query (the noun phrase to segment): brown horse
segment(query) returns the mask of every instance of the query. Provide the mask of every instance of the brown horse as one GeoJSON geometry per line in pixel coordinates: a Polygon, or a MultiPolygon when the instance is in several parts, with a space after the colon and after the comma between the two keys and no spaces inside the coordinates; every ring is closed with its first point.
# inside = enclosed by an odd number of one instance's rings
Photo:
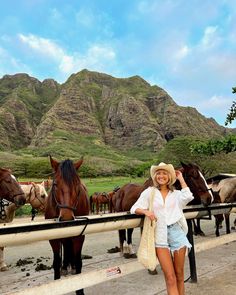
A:
{"type": "MultiPolygon", "coordinates": [[[[195,204],[202,204],[206,206],[212,202],[213,198],[209,188],[208,187],[206,181],[201,172],[198,166],[194,164],[187,164],[181,163],[182,165],[181,170],[184,178],[187,184],[194,195],[194,200],[190,203],[195,204]]],[[[131,184],[127,184],[122,187],[114,196],[112,202],[113,207],[115,212],[129,211],[132,206],[136,201],[144,190],[150,186],[154,186],[151,177],[143,185],[131,184]]],[[[130,258],[131,257],[135,257],[134,252],[132,245],[132,235],[133,229],[128,229],[128,238],[126,242],[125,230],[119,230],[119,236],[121,253],[124,253],[124,257],[130,258]]],[[[175,188],[180,189],[178,181],[175,188]]]]}
{"type": "MultiPolygon", "coordinates": [[[[26,185],[21,185],[21,187],[25,194],[26,199],[26,203],[30,204],[32,208],[32,212],[33,212],[33,210],[45,211],[45,205],[47,196],[47,192],[42,184],[37,184],[34,183],[26,185]]],[[[0,215],[0,223],[9,223],[13,221],[17,207],[14,203],[7,201],[3,198],[2,214],[2,218],[0,215]]],[[[8,270],[7,264],[4,261],[4,248],[0,246],[0,271],[4,271],[8,270]]],[[[35,215],[32,214],[32,220],[35,215]]]]}
{"type": "Polygon", "coordinates": [[[116,191],[119,190],[119,187],[115,187],[113,190],[107,193],[105,192],[102,193],[96,192],[91,196],[90,197],[90,208],[92,213],[94,213],[96,208],[96,214],[99,214],[100,210],[103,210],[104,214],[106,212],[106,208],[108,208],[108,211],[112,211],[110,209],[111,200],[116,191]]]}
{"type": "MultiPolygon", "coordinates": [[[[5,199],[9,201],[14,203],[14,207],[15,205],[18,207],[25,204],[25,196],[23,191],[18,183],[15,178],[8,169],[0,168],[0,219],[5,219],[6,217],[4,207],[5,207],[3,199],[5,199]]],[[[3,259],[3,247],[1,247],[0,250],[0,269],[2,270],[6,270],[6,266],[3,259]]]]}
{"type": "MultiPolygon", "coordinates": [[[[130,183],[123,186],[115,193],[111,200],[111,206],[110,208],[111,212],[120,212],[129,211],[134,203],[136,202],[142,192],[148,187],[153,185],[152,179],[150,177],[143,185],[135,184],[130,183]]],[[[126,237],[126,231],[125,229],[119,230],[120,251],[123,254],[125,258],[129,258],[131,257],[135,259],[136,255],[133,249],[132,242],[132,238],[133,228],[129,228],[128,230],[127,228],[127,240],[126,237]]]]}
{"type": "MultiPolygon", "coordinates": [[[[45,215],[46,219],[56,218],[60,221],[74,220],[75,216],[88,215],[89,211],[88,193],[77,174],[77,171],[80,167],[83,161],[82,159],[74,163],[68,159],[60,163],[51,157],[49,158],[54,172],[54,177],[52,187],[47,200],[45,215]]],[[[65,253],[63,254],[67,257],[66,262],[70,262],[71,266],[75,268],[76,274],[81,273],[82,265],[81,252],[85,237],[84,235],[74,237],[57,239],[49,241],[52,248],[54,257],[53,259],[54,279],[59,279],[61,274],[61,246],[63,245],[65,253]]],[[[83,289],[75,291],[77,295],[81,295],[84,294],[83,289]]],[[[62,268],[67,268],[67,265],[63,265],[62,268]]]]}
{"type": "MultiPolygon", "coordinates": [[[[181,162],[182,167],[179,169],[182,173],[185,180],[188,186],[193,194],[194,198],[191,202],[188,203],[188,205],[198,205],[203,204],[203,206],[207,206],[211,204],[214,200],[214,197],[211,190],[208,185],[206,181],[200,168],[195,164],[189,163],[191,164],[186,164],[181,162]]],[[[195,235],[200,235],[204,236],[205,235],[200,226],[200,219],[197,219],[197,221],[193,220],[194,232],[195,235]]],[[[178,181],[176,181],[175,186],[177,189],[181,189],[180,185],[178,181]]]]}
{"type": "Polygon", "coordinates": [[[99,214],[100,210],[101,210],[105,213],[107,205],[109,208],[109,197],[108,193],[104,192],[100,193],[99,192],[95,192],[94,194],[90,196],[90,208],[92,213],[94,213],[96,208],[96,214],[99,214]]]}
{"type": "Polygon", "coordinates": [[[0,168],[0,199],[5,199],[16,204],[16,206],[21,206],[25,204],[25,196],[23,191],[13,175],[11,174],[10,170],[2,168],[0,168]]]}

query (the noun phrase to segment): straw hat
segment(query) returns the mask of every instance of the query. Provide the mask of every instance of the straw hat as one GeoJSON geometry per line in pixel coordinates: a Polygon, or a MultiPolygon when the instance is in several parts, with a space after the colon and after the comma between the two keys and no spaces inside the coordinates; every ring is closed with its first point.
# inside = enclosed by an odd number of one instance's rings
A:
{"type": "Polygon", "coordinates": [[[158,165],[152,165],[150,169],[150,174],[154,184],[157,185],[155,177],[158,170],[163,170],[167,171],[170,175],[170,183],[171,185],[175,183],[176,179],[176,175],[175,170],[172,164],[166,164],[162,162],[158,165]]]}

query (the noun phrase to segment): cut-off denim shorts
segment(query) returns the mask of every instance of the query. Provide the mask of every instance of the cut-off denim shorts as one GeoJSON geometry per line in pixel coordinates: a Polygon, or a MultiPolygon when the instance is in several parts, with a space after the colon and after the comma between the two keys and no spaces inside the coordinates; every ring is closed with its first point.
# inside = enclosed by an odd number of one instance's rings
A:
{"type": "Polygon", "coordinates": [[[188,251],[190,251],[192,246],[188,240],[186,234],[178,223],[174,223],[174,224],[167,226],[167,243],[163,244],[155,244],[155,247],[166,248],[170,249],[170,250],[172,253],[184,247],[188,248],[188,251]]]}

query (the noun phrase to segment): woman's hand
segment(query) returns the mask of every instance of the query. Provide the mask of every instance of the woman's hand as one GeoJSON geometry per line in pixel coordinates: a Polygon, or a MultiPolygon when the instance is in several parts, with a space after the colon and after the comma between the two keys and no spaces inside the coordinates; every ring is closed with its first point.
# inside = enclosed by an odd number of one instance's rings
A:
{"type": "Polygon", "coordinates": [[[187,186],[187,185],[184,179],[181,171],[177,170],[175,170],[176,175],[176,179],[178,179],[182,188],[188,187],[187,186]]]}
{"type": "Polygon", "coordinates": [[[176,177],[179,181],[184,180],[183,176],[181,171],[177,170],[175,170],[176,176],[176,177]]]}
{"type": "Polygon", "coordinates": [[[145,216],[150,217],[148,218],[152,221],[156,220],[156,218],[154,214],[154,212],[147,210],[145,210],[145,216]]]}

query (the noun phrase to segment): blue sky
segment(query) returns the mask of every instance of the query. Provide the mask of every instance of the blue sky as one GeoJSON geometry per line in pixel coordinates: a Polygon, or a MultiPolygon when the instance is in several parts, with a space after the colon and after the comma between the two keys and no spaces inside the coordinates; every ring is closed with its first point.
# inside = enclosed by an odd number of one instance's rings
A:
{"type": "MultiPolygon", "coordinates": [[[[78,72],[84,68],[109,74],[115,77],[129,77],[137,74],[142,77],[152,85],[157,85],[165,89],[179,105],[195,107],[198,111],[207,117],[213,117],[219,124],[224,125],[225,119],[233,100],[236,100],[236,96],[232,92],[232,87],[236,85],[236,6],[234,0],[121,0],[9,0],[0,2],[0,77],[6,74],[25,72],[41,81],[46,78],[52,78],[61,83],[66,81],[71,74],[78,72]]],[[[228,127],[236,127],[235,121],[228,127]]]]}

